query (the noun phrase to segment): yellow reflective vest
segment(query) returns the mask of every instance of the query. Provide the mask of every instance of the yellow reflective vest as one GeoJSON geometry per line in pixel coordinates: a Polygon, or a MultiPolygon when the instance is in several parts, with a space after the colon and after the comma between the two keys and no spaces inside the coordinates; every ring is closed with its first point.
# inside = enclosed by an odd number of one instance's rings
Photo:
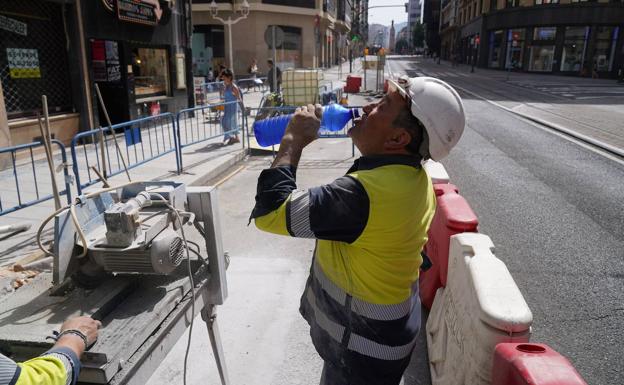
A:
{"type": "Polygon", "coordinates": [[[418,295],[418,280],[422,249],[427,240],[427,231],[435,210],[435,197],[429,177],[421,167],[419,158],[405,155],[363,157],[357,160],[346,175],[329,184],[305,190],[298,190],[295,181],[296,169],[292,167],[280,167],[264,170],[259,177],[256,204],[252,216],[258,229],[282,235],[317,239],[311,271],[301,302],[300,312],[310,324],[314,345],[323,359],[344,367],[355,368],[365,379],[361,384],[374,383],[381,384],[401,374],[408,363],[420,325],[420,303],[418,295]]]}

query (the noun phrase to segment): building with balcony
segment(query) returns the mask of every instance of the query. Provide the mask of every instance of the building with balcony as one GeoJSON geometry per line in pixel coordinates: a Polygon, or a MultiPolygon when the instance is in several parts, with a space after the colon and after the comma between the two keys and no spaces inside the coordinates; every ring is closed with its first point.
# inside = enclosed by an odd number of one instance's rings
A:
{"type": "Polygon", "coordinates": [[[351,0],[352,8],[352,14],[351,37],[350,47],[352,55],[357,56],[361,55],[365,46],[367,45],[369,36],[368,33],[369,26],[368,21],[368,0],[351,0]]]}
{"type": "MultiPolygon", "coordinates": [[[[231,26],[232,45],[228,41],[228,26],[211,16],[210,7],[212,0],[192,0],[193,20],[193,76],[207,76],[209,71],[214,71],[221,65],[232,68],[237,78],[248,77],[248,69],[253,59],[257,59],[260,71],[264,73],[268,70],[266,60],[272,57],[272,50],[265,41],[265,32],[270,34],[271,26],[279,26],[283,32],[283,42],[276,44],[277,66],[282,69],[296,68],[327,67],[338,63],[340,57],[347,57],[347,39],[351,30],[352,0],[248,0],[249,12],[248,17],[231,26]],[[233,63],[229,63],[229,54],[228,49],[231,45],[233,63]]],[[[234,19],[240,16],[242,1],[229,1],[221,0],[216,2],[218,6],[218,17],[226,19],[230,16],[234,19]]]]}
{"type": "Polygon", "coordinates": [[[462,62],[469,63],[472,59],[480,67],[496,69],[558,74],[565,75],[615,78],[620,70],[624,69],[624,0],[598,0],[594,1],[562,0],[457,0],[458,43],[453,49],[462,62]]]}

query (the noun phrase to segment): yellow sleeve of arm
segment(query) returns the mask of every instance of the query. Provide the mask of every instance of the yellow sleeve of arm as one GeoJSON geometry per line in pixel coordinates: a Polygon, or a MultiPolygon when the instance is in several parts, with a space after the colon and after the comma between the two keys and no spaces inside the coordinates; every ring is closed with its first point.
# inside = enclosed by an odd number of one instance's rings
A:
{"type": "Polygon", "coordinates": [[[15,385],[65,385],[67,382],[67,374],[66,369],[63,363],[59,358],[51,356],[41,356],[22,363],[18,363],[21,369],[20,375],[15,385]]]}
{"type": "Polygon", "coordinates": [[[284,201],[280,207],[273,211],[263,216],[255,218],[255,226],[259,229],[263,231],[272,233],[280,235],[290,236],[290,235],[287,229],[286,218],[287,213],[286,207],[291,197],[284,201]]]}

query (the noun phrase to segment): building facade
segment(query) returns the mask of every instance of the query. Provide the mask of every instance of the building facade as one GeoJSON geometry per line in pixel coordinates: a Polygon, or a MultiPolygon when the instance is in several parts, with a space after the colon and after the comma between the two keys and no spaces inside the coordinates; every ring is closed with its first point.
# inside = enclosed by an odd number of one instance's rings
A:
{"type": "Polygon", "coordinates": [[[360,56],[363,52],[364,48],[367,44],[368,40],[368,31],[369,27],[368,20],[368,0],[352,0],[352,14],[351,37],[350,48],[352,56],[360,56]]]}
{"type": "Polygon", "coordinates": [[[408,13],[408,31],[410,32],[408,38],[409,38],[408,42],[413,46],[413,32],[415,25],[419,23],[423,23],[422,16],[422,11],[424,0],[409,0],[409,2],[405,4],[406,8],[406,12],[408,13]]]}
{"type": "Polygon", "coordinates": [[[422,17],[423,23],[425,27],[425,41],[428,54],[438,56],[440,55],[440,36],[441,32],[440,27],[440,20],[442,0],[423,0],[424,2],[422,17]]]}
{"type": "MultiPolygon", "coordinates": [[[[474,63],[480,67],[496,69],[579,76],[615,78],[624,67],[624,2],[620,0],[575,1],[571,0],[458,0],[456,6],[458,29],[454,39],[457,44],[442,53],[445,59],[451,59],[454,53],[464,63],[474,63]]],[[[449,40],[443,35],[444,43],[449,40]]]]}
{"type": "MultiPolygon", "coordinates": [[[[327,67],[337,64],[340,59],[347,57],[348,39],[351,30],[352,4],[351,0],[252,0],[248,2],[250,7],[248,16],[231,26],[232,43],[228,41],[228,27],[212,16],[210,10],[211,0],[193,0],[193,76],[207,76],[208,72],[216,70],[220,64],[232,68],[237,78],[249,77],[248,69],[253,59],[257,59],[260,72],[267,72],[266,60],[272,57],[272,50],[265,40],[265,34],[270,35],[272,26],[279,26],[283,33],[282,42],[277,42],[276,47],[277,64],[280,69],[293,68],[327,67]],[[233,63],[229,63],[229,49],[231,45],[233,63]]],[[[235,19],[241,16],[242,1],[223,1],[218,1],[218,17],[235,19]]]]}
{"type": "Polygon", "coordinates": [[[36,116],[41,113],[41,94],[47,96],[50,111],[52,136],[66,143],[79,131],[92,129],[105,121],[99,109],[94,87],[98,84],[113,124],[164,111],[175,111],[188,106],[192,93],[187,86],[189,78],[186,70],[190,53],[190,27],[186,1],[160,2],[153,0],[94,0],[52,1],[38,0],[20,1],[0,0],[0,77],[4,109],[0,114],[7,117],[9,142],[2,145],[15,145],[39,140],[40,134],[36,116]]]}

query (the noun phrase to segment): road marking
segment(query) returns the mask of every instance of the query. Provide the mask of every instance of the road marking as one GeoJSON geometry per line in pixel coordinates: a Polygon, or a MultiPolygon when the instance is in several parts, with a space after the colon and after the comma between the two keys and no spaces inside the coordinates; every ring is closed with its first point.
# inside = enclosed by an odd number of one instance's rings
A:
{"type": "Polygon", "coordinates": [[[532,117],[526,114],[515,111],[496,102],[490,100],[476,93],[459,86],[453,85],[455,88],[472,95],[508,112],[512,114],[520,117],[525,121],[538,128],[556,135],[589,150],[612,160],[624,166],[624,150],[620,149],[585,135],[577,133],[565,127],[548,122],[541,119],[532,117]]]}

